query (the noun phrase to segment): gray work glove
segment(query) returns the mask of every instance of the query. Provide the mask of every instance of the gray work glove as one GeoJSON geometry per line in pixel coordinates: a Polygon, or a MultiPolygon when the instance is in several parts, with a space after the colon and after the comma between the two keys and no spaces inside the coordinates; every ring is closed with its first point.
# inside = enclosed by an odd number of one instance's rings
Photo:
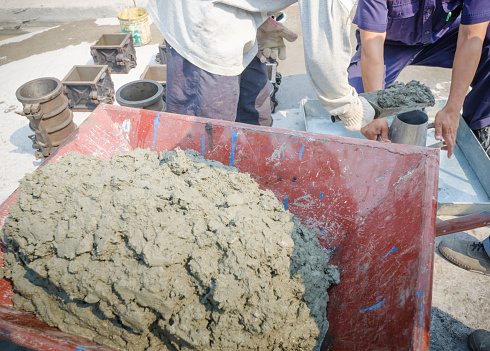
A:
{"type": "Polygon", "coordinates": [[[375,111],[371,105],[364,97],[358,96],[357,102],[353,103],[347,112],[339,116],[346,129],[350,132],[358,131],[372,121],[373,121],[375,115],[375,111]]]}
{"type": "Polygon", "coordinates": [[[279,59],[282,60],[286,59],[286,49],[284,39],[288,40],[289,42],[293,42],[299,37],[295,33],[286,28],[285,26],[269,17],[258,29],[257,32],[258,51],[257,56],[263,64],[269,58],[275,60],[279,59]]]}

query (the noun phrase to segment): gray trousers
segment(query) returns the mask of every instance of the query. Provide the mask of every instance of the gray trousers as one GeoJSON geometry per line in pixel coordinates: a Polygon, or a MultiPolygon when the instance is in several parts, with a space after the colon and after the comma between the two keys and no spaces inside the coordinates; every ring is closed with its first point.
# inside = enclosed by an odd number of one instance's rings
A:
{"type": "Polygon", "coordinates": [[[166,96],[167,112],[251,124],[256,125],[271,126],[272,122],[271,114],[269,82],[266,65],[255,57],[243,72],[238,76],[223,76],[210,73],[194,65],[183,57],[172,47],[167,42],[167,77],[166,96]]]}

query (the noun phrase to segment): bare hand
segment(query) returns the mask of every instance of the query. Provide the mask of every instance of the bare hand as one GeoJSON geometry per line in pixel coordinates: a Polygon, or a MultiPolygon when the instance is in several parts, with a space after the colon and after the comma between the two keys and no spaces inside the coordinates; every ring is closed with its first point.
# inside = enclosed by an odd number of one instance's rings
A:
{"type": "Polygon", "coordinates": [[[290,42],[294,41],[299,37],[295,33],[286,28],[285,26],[269,17],[257,30],[257,39],[259,48],[257,56],[261,61],[262,63],[266,62],[269,57],[274,60],[278,59],[282,60],[286,59],[286,47],[284,42],[284,38],[290,42]]]}
{"type": "Polygon", "coordinates": [[[376,119],[361,129],[361,133],[369,140],[378,140],[378,136],[381,136],[382,141],[389,142],[388,133],[388,123],[385,117],[384,118],[376,119]]]}
{"type": "Polygon", "coordinates": [[[448,159],[452,156],[454,147],[456,143],[457,130],[459,125],[459,111],[452,111],[446,108],[444,108],[436,114],[435,121],[435,139],[440,140],[444,137],[444,146],[440,149],[448,151],[448,159]]]}

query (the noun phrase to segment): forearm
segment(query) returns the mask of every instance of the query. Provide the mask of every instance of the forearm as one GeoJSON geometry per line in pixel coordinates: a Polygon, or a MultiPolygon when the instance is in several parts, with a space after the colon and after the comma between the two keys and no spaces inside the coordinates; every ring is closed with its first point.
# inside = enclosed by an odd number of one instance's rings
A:
{"type": "Polygon", "coordinates": [[[456,50],[453,63],[452,78],[449,97],[445,108],[450,112],[459,114],[469,87],[473,79],[480,60],[483,41],[485,37],[489,22],[469,25],[460,25],[457,42],[456,50]]]}
{"type": "Polygon", "coordinates": [[[349,85],[347,71],[351,58],[349,10],[342,5],[339,0],[299,0],[302,23],[305,57],[305,65],[312,86],[318,96],[320,102],[330,114],[339,115],[346,113],[357,100],[357,94],[354,88],[349,85]]]}
{"type": "Polygon", "coordinates": [[[474,77],[481,55],[483,41],[485,37],[488,26],[488,22],[469,25],[460,25],[455,55],[453,62],[452,78],[450,92],[446,106],[436,114],[435,121],[435,136],[436,140],[440,140],[444,138],[444,145],[442,149],[448,151],[448,157],[451,157],[456,142],[457,132],[459,124],[459,112],[462,106],[469,86],[474,77]]]}
{"type": "Polygon", "coordinates": [[[368,92],[383,89],[384,69],[384,43],[386,36],[386,32],[380,33],[368,31],[360,29],[361,45],[361,73],[364,91],[368,92]]]}

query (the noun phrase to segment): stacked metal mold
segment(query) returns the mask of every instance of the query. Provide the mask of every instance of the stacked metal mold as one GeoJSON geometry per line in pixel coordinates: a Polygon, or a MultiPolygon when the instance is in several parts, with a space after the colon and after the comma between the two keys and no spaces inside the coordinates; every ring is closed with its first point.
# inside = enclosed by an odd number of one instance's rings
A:
{"type": "Polygon", "coordinates": [[[113,104],[114,100],[115,91],[113,82],[109,73],[109,69],[108,65],[75,65],[63,79],[63,91],[68,98],[70,109],[77,111],[92,111],[101,103],[113,104]]]}
{"type": "Polygon", "coordinates": [[[17,89],[16,94],[17,100],[23,104],[23,111],[17,113],[28,118],[30,128],[35,134],[28,137],[33,141],[32,149],[38,149],[35,154],[37,159],[48,157],[52,152],[56,148],[77,128],[73,120],[73,112],[69,109],[68,98],[62,92],[63,88],[62,83],[56,78],[49,77],[32,80],[26,83],[17,89]]]}
{"type": "Polygon", "coordinates": [[[165,40],[164,39],[160,45],[159,43],[159,51],[156,56],[156,61],[161,64],[166,64],[167,62],[167,48],[165,40]]]}
{"type": "Polygon", "coordinates": [[[168,65],[165,64],[161,65],[148,65],[143,72],[140,77],[140,79],[147,79],[151,80],[156,81],[162,85],[164,93],[163,98],[165,101],[166,92],[167,70],[167,66],[168,65]]]}
{"type": "Polygon", "coordinates": [[[95,65],[109,65],[109,73],[128,73],[132,68],[136,67],[136,54],[133,43],[133,39],[130,33],[123,33],[121,34],[103,34],[95,44],[91,46],[91,52],[95,65]]]}

